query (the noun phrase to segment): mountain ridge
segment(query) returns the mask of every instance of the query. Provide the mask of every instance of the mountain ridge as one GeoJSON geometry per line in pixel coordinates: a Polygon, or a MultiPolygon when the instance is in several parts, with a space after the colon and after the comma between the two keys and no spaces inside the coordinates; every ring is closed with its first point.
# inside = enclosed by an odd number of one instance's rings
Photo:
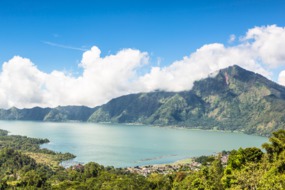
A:
{"type": "Polygon", "coordinates": [[[177,92],[154,91],[154,92],[131,94],[115,98],[103,105],[92,108],[84,106],[61,106],[54,108],[41,108],[21,109],[13,108],[6,110],[0,108],[0,119],[5,120],[25,120],[48,121],[58,121],[106,122],[117,123],[138,123],[163,126],[170,125],[204,129],[215,129],[222,130],[241,131],[249,134],[268,135],[273,131],[277,129],[284,129],[285,123],[285,96],[285,87],[267,79],[262,76],[235,65],[218,71],[214,77],[213,75],[199,81],[195,81],[192,89],[187,91],[177,92]]]}

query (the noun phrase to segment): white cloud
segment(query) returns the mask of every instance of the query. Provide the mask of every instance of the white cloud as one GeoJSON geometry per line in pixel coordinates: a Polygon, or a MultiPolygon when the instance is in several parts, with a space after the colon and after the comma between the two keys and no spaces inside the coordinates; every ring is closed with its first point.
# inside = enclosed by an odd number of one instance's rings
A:
{"type": "MultiPolygon", "coordinates": [[[[235,64],[270,78],[272,68],[277,68],[285,65],[285,28],[273,26],[256,27],[249,30],[237,45],[227,46],[219,43],[207,44],[201,47],[194,52],[180,60],[174,62],[168,66],[162,67],[158,64],[157,66],[151,68],[150,72],[142,75],[138,74],[143,65],[148,63],[148,53],[132,49],[124,49],[114,54],[102,57],[100,49],[95,46],[83,53],[82,59],[79,65],[83,70],[83,74],[77,77],[56,70],[50,73],[45,73],[41,71],[28,59],[16,56],[2,65],[2,70],[0,74],[0,107],[7,108],[14,106],[22,108],[23,107],[45,106],[54,107],[60,105],[86,105],[92,107],[102,104],[113,98],[126,94],[144,91],[144,92],[151,91],[158,89],[170,91],[178,91],[191,89],[195,80],[207,77],[211,73],[235,64]]],[[[278,83],[285,85],[285,70],[279,74],[278,83]]]]}
{"type": "MultiPolygon", "coordinates": [[[[249,30],[238,45],[226,47],[222,44],[217,43],[204,45],[189,56],[184,57],[182,60],[175,62],[169,66],[163,68],[155,67],[152,68],[151,72],[140,78],[140,82],[144,85],[143,89],[152,90],[157,89],[173,91],[178,91],[191,89],[194,81],[206,77],[211,73],[217,70],[225,68],[232,65],[238,65],[244,68],[255,72],[261,74],[270,79],[272,74],[269,69],[281,66],[285,66],[285,27],[277,27],[275,24],[270,26],[256,27],[249,30]]],[[[235,36],[231,34],[230,41],[234,40],[235,36]]]]}
{"type": "Polygon", "coordinates": [[[83,53],[83,57],[80,65],[84,70],[83,75],[76,78],[68,75],[60,71],[54,71],[50,74],[41,72],[29,59],[22,58],[18,56],[13,57],[10,61],[4,63],[2,67],[2,72],[0,76],[0,107],[7,108],[14,106],[21,108],[38,106],[47,107],[45,106],[54,107],[60,105],[86,105],[92,107],[104,103],[112,98],[134,91],[132,83],[137,78],[136,70],[148,61],[148,54],[137,50],[128,49],[120,50],[117,54],[108,56],[101,58],[99,49],[95,46],[83,53]]]}
{"type": "Polygon", "coordinates": [[[40,71],[33,64],[29,59],[22,58],[18,56],[14,56],[10,61],[6,62],[2,65],[2,72],[0,75],[0,107],[7,107],[16,106],[20,107],[29,106],[35,106],[42,103],[43,99],[42,95],[37,92],[41,92],[44,79],[47,75],[40,71]]]}
{"type": "Polygon", "coordinates": [[[285,70],[284,70],[280,72],[278,78],[278,83],[284,86],[285,86],[285,70]]]}
{"type": "Polygon", "coordinates": [[[249,30],[244,38],[245,42],[249,43],[251,47],[251,49],[260,59],[263,63],[268,65],[271,67],[284,66],[285,64],[285,27],[279,27],[275,25],[270,25],[272,26],[268,26],[256,27],[254,28],[249,30]],[[253,40],[252,44],[248,41],[253,40]]]}
{"type": "Polygon", "coordinates": [[[90,51],[88,51],[83,54],[83,58],[81,64],[84,70],[83,75],[77,79],[76,83],[81,89],[75,97],[74,101],[79,100],[86,105],[90,105],[91,101],[93,105],[98,105],[112,98],[129,93],[134,92],[132,83],[136,80],[137,76],[136,71],[142,66],[148,62],[148,53],[137,51],[139,50],[125,49],[120,51],[116,54],[107,56],[103,58],[100,57],[100,51],[97,47],[93,47],[90,51]],[[84,93],[85,95],[81,94],[84,93]]]}
{"type": "Polygon", "coordinates": [[[228,43],[231,43],[235,41],[236,37],[234,34],[231,34],[229,38],[228,43]]]}
{"type": "Polygon", "coordinates": [[[269,78],[270,78],[271,73],[264,68],[258,63],[258,59],[255,55],[247,45],[242,44],[238,46],[230,47],[226,47],[222,44],[213,44],[205,45],[189,56],[185,57],[181,60],[175,62],[169,66],[164,68],[154,67],[152,68],[151,72],[141,77],[140,81],[143,87],[149,91],[156,89],[171,91],[177,91],[188,90],[192,88],[194,81],[203,78],[207,77],[209,74],[221,69],[234,65],[239,65],[244,68],[261,74],[269,78]]]}

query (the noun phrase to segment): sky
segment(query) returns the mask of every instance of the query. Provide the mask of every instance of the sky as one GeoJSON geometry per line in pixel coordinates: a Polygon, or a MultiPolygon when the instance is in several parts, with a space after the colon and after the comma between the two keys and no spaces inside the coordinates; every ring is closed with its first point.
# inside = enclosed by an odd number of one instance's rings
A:
{"type": "Polygon", "coordinates": [[[166,0],[103,0],[0,0],[0,108],[9,108],[14,106],[20,108],[28,108],[36,106],[47,107],[55,107],[59,105],[84,105],[92,107],[105,103],[111,99],[126,94],[156,90],[179,91],[191,89],[195,80],[199,80],[220,69],[236,64],[262,75],[280,84],[285,86],[285,0],[178,0],[174,1],[166,0]]]}

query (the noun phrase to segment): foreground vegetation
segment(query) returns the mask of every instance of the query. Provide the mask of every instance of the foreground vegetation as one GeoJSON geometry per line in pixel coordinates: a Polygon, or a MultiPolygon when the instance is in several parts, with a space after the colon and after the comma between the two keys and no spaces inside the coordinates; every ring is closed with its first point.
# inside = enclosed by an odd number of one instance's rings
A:
{"type": "Polygon", "coordinates": [[[105,167],[93,162],[84,165],[77,165],[66,169],[57,165],[56,167],[48,161],[62,160],[73,156],[72,155],[55,153],[49,150],[39,148],[39,144],[49,141],[46,139],[37,139],[18,136],[7,136],[7,131],[0,130],[0,189],[78,189],[82,190],[87,189],[169,189],[219,189],[285,189],[285,131],[281,130],[274,132],[270,138],[268,143],[263,144],[264,152],[260,149],[255,147],[234,150],[229,153],[227,165],[222,165],[220,156],[201,157],[195,161],[202,162],[202,166],[197,170],[193,170],[183,167],[179,170],[171,173],[165,174],[152,173],[145,177],[141,175],[131,173],[124,169],[118,169],[111,167],[105,167]]]}

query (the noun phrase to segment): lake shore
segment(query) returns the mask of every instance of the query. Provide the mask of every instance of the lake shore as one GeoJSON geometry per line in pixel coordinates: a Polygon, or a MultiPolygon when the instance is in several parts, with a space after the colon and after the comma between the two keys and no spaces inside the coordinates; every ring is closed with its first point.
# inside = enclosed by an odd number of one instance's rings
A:
{"type": "Polygon", "coordinates": [[[142,166],[128,167],[126,168],[128,172],[139,174],[145,176],[147,176],[153,173],[156,173],[165,175],[170,173],[179,171],[184,170],[190,170],[194,171],[199,170],[200,166],[201,168],[201,163],[196,162],[194,158],[185,158],[187,159],[178,160],[174,162],[170,163],[162,164],[158,164],[142,166]]]}
{"type": "MultiPolygon", "coordinates": [[[[202,165],[201,163],[196,161],[197,157],[192,157],[194,158],[188,158],[165,164],[158,164],[142,166],[130,167],[126,168],[129,172],[142,175],[147,176],[153,173],[161,174],[165,175],[171,173],[181,171],[188,171],[186,172],[200,170],[200,169],[202,165]]],[[[219,153],[220,157],[221,163],[224,167],[226,165],[228,161],[229,153],[227,153],[223,155],[219,153]]],[[[212,156],[217,158],[217,155],[212,155],[212,156]]]]}
{"type": "Polygon", "coordinates": [[[170,127],[156,127],[144,126],[120,125],[84,123],[59,123],[8,121],[0,121],[1,128],[10,131],[12,135],[19,135],[37,138],[47,138],[51,142],[40,146],[56,152],[69,152],[77,156],[66,167],[76,164],[81,164],[91,162],[95,162],[105,166],[113,166],[116,168],[120,168],[151,165],[164,164],[168,165],[185,158],[197,157],[203,155],[211,155],[226,150],[238,149],[240,147],[254,146],[259,147],[268,139],[266,138],[238,133],[219,131],[183,128],[174,126],[170,127]]]}

